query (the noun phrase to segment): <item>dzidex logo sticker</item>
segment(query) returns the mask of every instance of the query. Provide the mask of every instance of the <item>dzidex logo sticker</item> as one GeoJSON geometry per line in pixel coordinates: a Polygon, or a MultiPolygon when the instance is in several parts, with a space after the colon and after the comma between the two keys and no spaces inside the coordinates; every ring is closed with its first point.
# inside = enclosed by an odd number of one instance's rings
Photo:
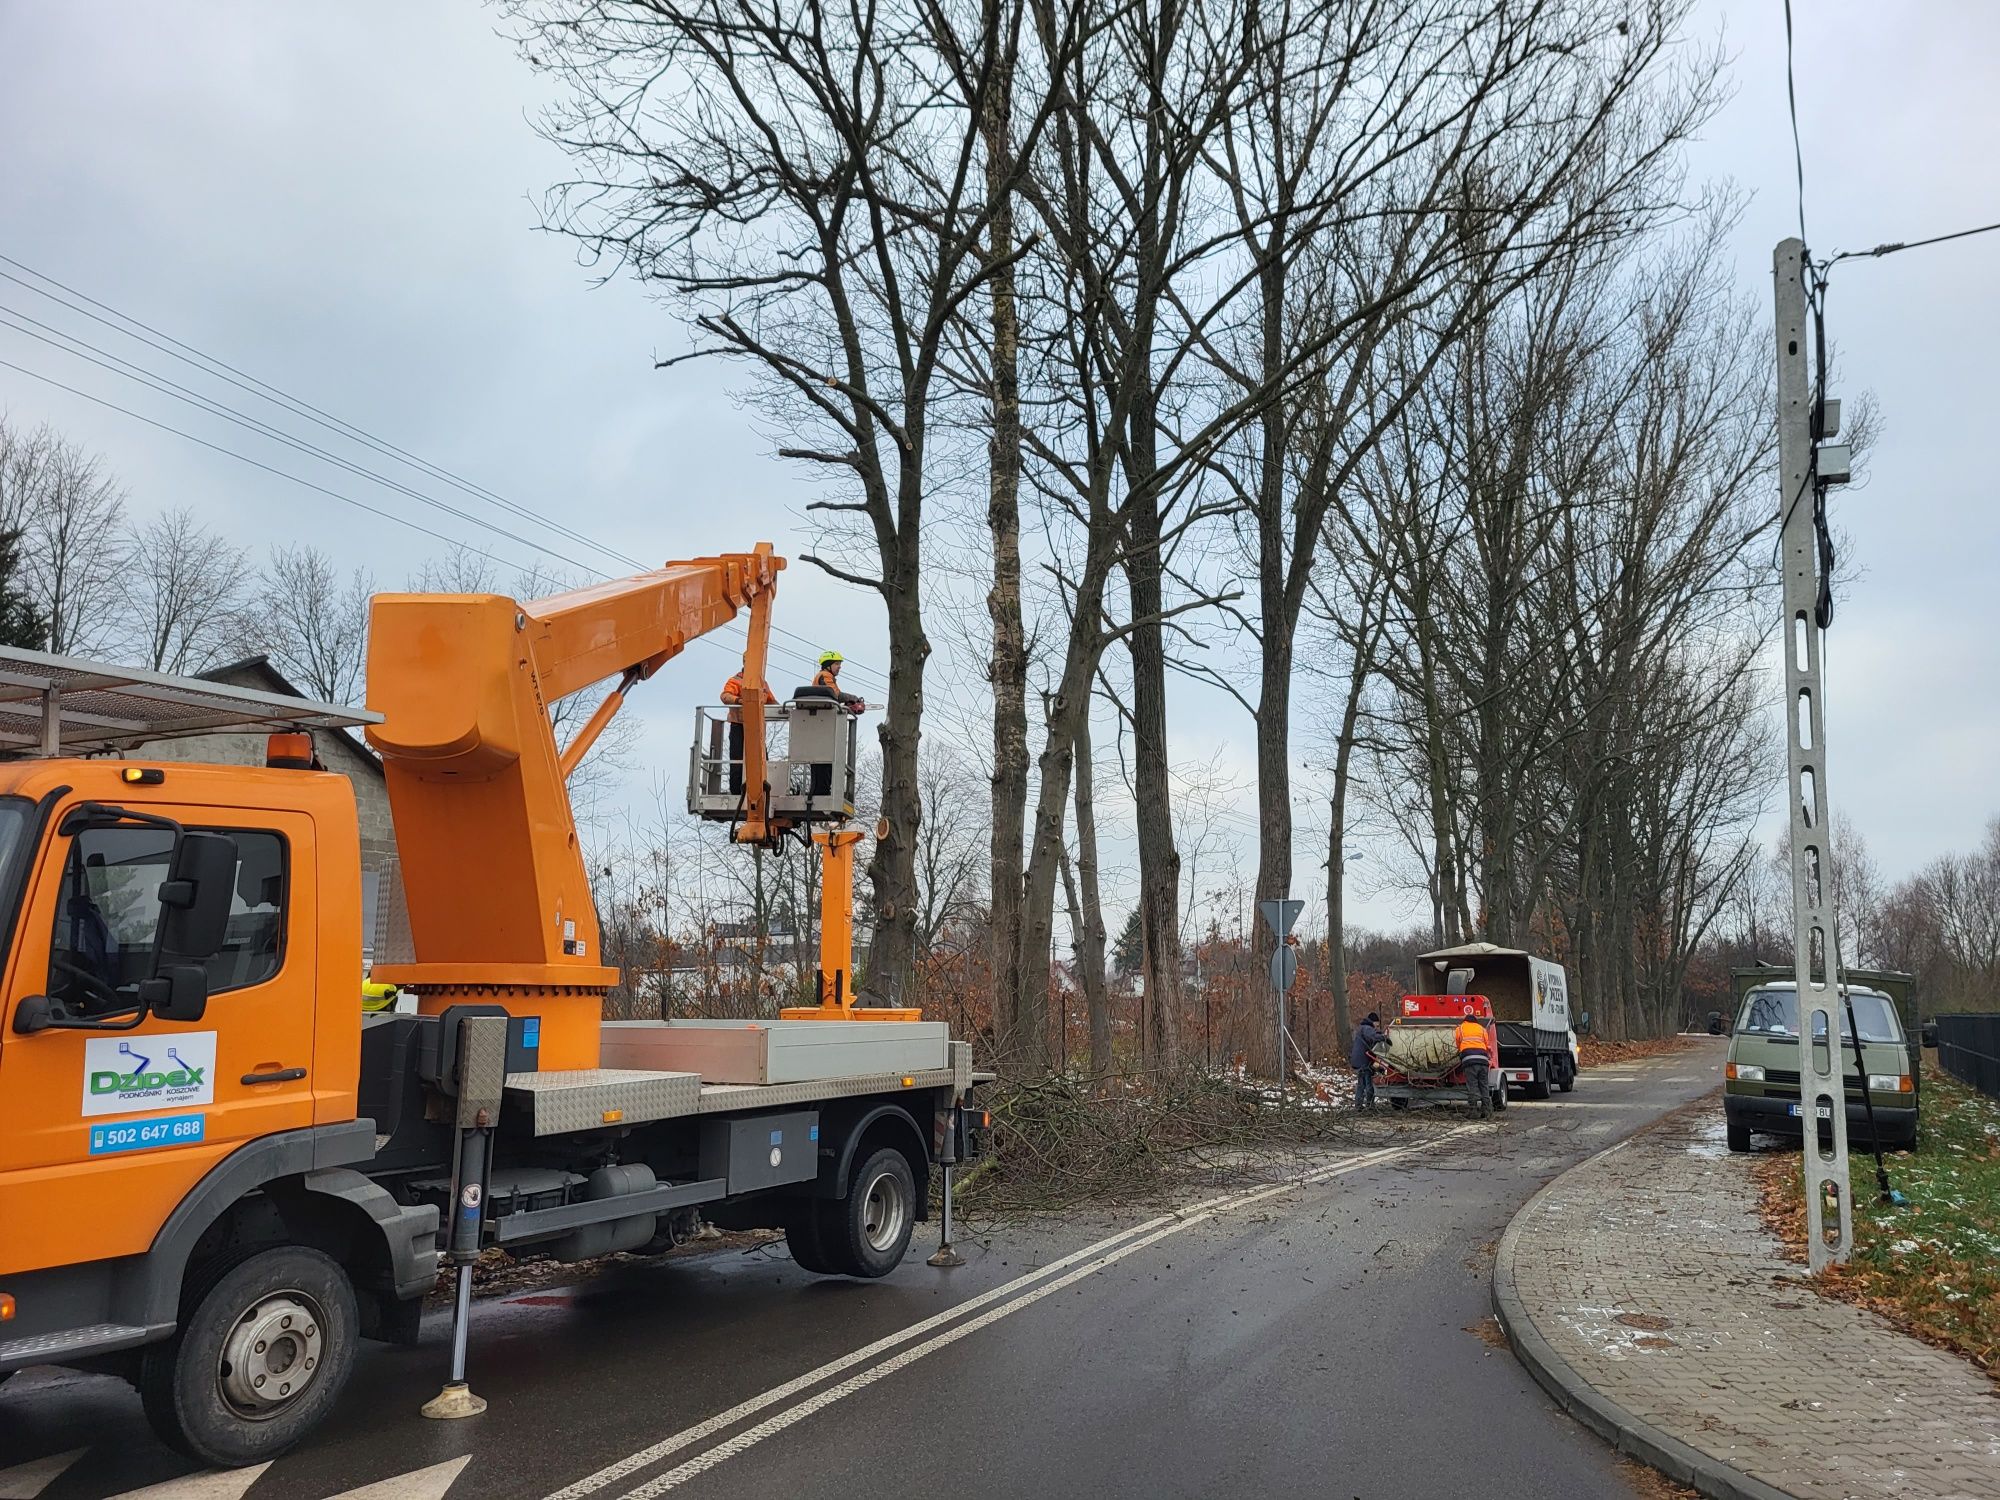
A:
{"type": "Polygon", "coordinates": [[[82,1112],[85,1116],[142,1112],[213,1103],[217,1033],[209,1032],[124,1038],[92,1038],[85,1045],[82,1112]]]}

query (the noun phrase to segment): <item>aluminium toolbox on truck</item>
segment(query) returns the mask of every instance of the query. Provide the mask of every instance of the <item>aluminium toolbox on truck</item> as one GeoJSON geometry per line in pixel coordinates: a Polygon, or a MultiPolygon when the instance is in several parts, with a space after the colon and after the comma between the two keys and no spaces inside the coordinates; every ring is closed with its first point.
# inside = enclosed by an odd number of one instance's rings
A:
{"type": "Polygon", "coordinates": [[[1415,990],[1422,995],[1446,995],[1453,971],[1470,971],[1466,992],[1485,996],[1491,1003],[1498,1036],[1500,1072],[1507,1083],[1519,1087],[1530,1097],[1546,1097],[1550,1089],[1572,1090],[1579,1070],[1569,980],[1562,966],[1524,951],[1477,941],[1424,954],[1417,959],[1415,990]]]}

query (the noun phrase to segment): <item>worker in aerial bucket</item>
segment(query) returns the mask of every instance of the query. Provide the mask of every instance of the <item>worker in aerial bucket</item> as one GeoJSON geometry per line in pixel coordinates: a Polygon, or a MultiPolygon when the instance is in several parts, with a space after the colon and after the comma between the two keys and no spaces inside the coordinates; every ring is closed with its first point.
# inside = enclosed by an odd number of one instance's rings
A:
{"type": "Polygon", "coordinates": [[[1454,1038],[1466,1084],[1468,1099],[1481,1118],[1489,1116],[1492,1110],[1488,1084],[1490,1060],[1486,1027],[1468,1004],[1456,1029],[1454,1038]]]}
{"type": "MultiPolygon", "coordinates": [[[[729,708],[729,790],[732,795],[741,795],[744,790],[744,722],[742,709],[744,689],[743,671],[739,669],[728,678],[721,691],[721,702],[729,708]]],[[[778,701],[767,685],[760,685],[761,704],[774,704],[778,701]]]]}
{"type": "Polygon", "coordinates": [[[867,704],[860,698],[842,691],[839,686],[838,677],[844,659],[838,651],[825,651],[818,658],[819,669],[813,681],[813,687],[825,689],[832,693],[848,711],[857,715],[866,711],[867,704]]]}

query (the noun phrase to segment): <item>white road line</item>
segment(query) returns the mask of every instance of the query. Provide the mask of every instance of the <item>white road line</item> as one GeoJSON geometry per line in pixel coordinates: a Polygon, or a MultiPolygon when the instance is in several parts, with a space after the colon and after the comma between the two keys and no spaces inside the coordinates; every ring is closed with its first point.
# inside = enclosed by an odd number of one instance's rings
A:
{"type": "Polygon", "coordinates": [[[0,1471],[0,1500],[35,1500],[43,1490],[73,1464],[87,1450],[80,1448],[37,1459],[0,1471]]]}
{"type": "Polygon", "coordinates": [[[1509,1105],[1509,1109],[1544,1110],[1559,1115],[1577,1110],[1600,1109],[1632,1110],[1635,1106],[1635,1101],[1628,1099],[1580,1099],[1570,1095],[1559,1101],[1516,1101],[1509,1105]]]}
{"type": "Polygon", "coordinates": [[[470,1454],[388,1479],[345,1491],[330,1500],[442,1500],[472,1457],[470,1454]]]}
{"type": "Polygon", "coordinates": [[[1172,1221],[1174,1214],[1163,1214],[1038,1268],[816,1368],[596,1472],[551,1494],[546,1500],[577,1500],[652,1464],[683,1447],[716,1433],[747,1417],[904,1342],[1017,1291],[1039,1279],[1077,1263],[1122,1240],[1172,1221]]]}
{"type": "MultiPolygon", "coordinates": [[[[1212,1199],[1189,1210],[1139,1238],[1114,1237],[1066,1259],[1073,1262],[1111,1245],[1116,1246],[992,1309],[862,1371],[773,1416],[627,1493],[621,1500],[652,1500],[754,1445],[928,1355],[1149,1246],[1228,1211],[1420,1151],[1474,1128],[1461,1125],[1431,1141],[1375,1152],[1326,1167],[1287,1182],[1212,1199]]],[[[662,1457],[717,1430],[717,1418],[654,1446],[662,1457]]],[[[754,1405],[771,1404],[761,1397],[754,1405]]]]}
{"type": "MultiPolygon", "coordinates": [[[[903,1343],[1019,1291],[1038,1280],[1089,1259],[1120,1242],[1174,1222],[1178,1214],[1166,1213],[1121,1231],[831,1361],[608,1466],[550,1495],[546,1500],[576,1500],[651,1465],[681,1449],[720,1432],[750,1416],[903,1343]]],[[[1188,1213],[1225,1204],[1230,1194],[1188,1209],[1188,1213]]],[[[1378,1160],[1391,1153],[1375,1152],[1348,1161],[1362,1163],[1378,1160]]]]}
{"type": "Polygon", "coordinates": [[[249,1468],[200,1472],[118,1495],[109,1500],[239,1500],[271,1465],[267,1462],[249,1468]]]}

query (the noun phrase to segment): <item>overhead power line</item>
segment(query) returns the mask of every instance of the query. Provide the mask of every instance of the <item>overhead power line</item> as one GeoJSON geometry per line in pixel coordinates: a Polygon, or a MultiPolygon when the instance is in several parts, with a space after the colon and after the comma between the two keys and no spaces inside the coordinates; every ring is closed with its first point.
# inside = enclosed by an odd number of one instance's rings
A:
{"type": "Polygon", "coordinates": [[[1791,0],[1784,0],[1786,51],[1786,81],[1792,138],[1794,146],[1800,241],[1809,244],[1806,232],[1805,193],[1802,150],[1799,126],[1794,71],[1794,28],[1791,0]]]}
{"type": "Polygon", "coordinates": [[[601,577],[600,570],[534,540],[486,520],[275,427],[93,345],[88,344],[1,304],[0,325],[214,416],[382,486],[502,538],[546,554],[556,560],[601,577]],[[8,319],[19,318],[49,332],[40,334],[8,319]]]}
{"type": "MultiPolygon", "coordinates": [[[[353,441],[480,501],[638,571],[658,567],[552,518],[547,511],[525,506],[266,381],[155,326],[11,256],[0,254],[0,261],[47,285],[43,286],[3,270],[0,278],[193,368],[347,440],[353,441]],[[70,302],[46,289],[51,285],[77,302],[70,302]]],[[[404,487],[402,492],[597,577],[610,576],[605,571],[404,487]]],[[[213,399],[18,311],[14,315],[200,400],[213,399]]],[[[278,438],[390,487],[399,487],[401,482],[379,475],[292,435],[278,438]]],[[[874,679],[871,690],[886,693],[886,675],[866,663],[849,658],[848,671],[874,679]]],[[[816,656],[821,647],[806,637],[773,624],[773,633],[786,636],[816,656]]],[[[269,434],[277,429],[231,407],[229,419],[258,426],[269,434]]]]}
{"type": "Polygon", "coordinates": [[[563,537],[636,566],[637,562],[538,511],[521,505],[414,454],[144,322],[6,255],[0,259],[90,305],[82,308],[21,277],[0,270],[0,277],[117,333],[191,366],[202,374],[242,390],[340,436],[448,484],[481,501],[563,537]],[[147,338],[89,309],[94,307],[155,337],[147,338]]]}
{"type": "Polygon", "coordinates": [[[1903,251],[1940,244],[1985,234],[2000,230],[2000,221],[1976,227],[1911,241],[1897,241],[1887,242],[1866,250],[1841,252],[1833,256],[1826,264],[1828,268],[1843,261],[1864,258],[1879,258],[1903,251]]]}
{"type": "Polygon", "coordinates": [[[460,541],[410,520],[278,468],[65,383],[43,373],[1,358],[0,365],[86,400],[192,442],[238,461],[449,545],[464,545],[460,541]]]}
{"type": "MultiPolygon", "coordinates": [[[[449,545],[464,545],[458,540],[416,522],[247,455],[68,384],[42,372],[2,358],[1,366],[190,442],[374,516],[449,545]]],[[[807,677],[817,667],[801,654],[783,647],[773,652],[781,665],[787,665],[807,677]]],[[[524,563],[488,552],[479,554],[523,572],[529,571],[524,563]]],[[[717,649],[730,652],[730,646],[711,636],[696,638],[717,649]]]]}

